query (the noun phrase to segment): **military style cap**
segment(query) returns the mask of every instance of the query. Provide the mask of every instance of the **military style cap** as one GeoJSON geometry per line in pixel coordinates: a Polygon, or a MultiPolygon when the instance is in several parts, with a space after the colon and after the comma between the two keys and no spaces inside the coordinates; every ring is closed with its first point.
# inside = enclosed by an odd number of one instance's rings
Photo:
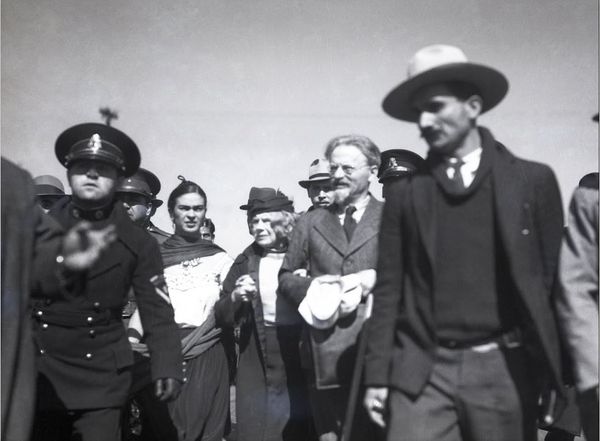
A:
{"type": "Polygon", "coordinates": [[[325,159],[316,159],[310,164],[309,171],[309,180],[303,180],[298,182],[300,186],[304,188],[308,188],[312,182],[318,182],[326,181],[330,180],[329,162],[325,159]]]}
{"type": "Polygon", "coordinates": [[[156,198],[157,194],[160,192],[161,184],[157,176],[148,170],[140,167],[132,176],[123,179],[116,191],[119,193],[133,193],[140,194],[153,201],[153,206],[157,208],[163,204],[162,200],[156,198]]]}
{"type": "Polygon", "coordinates": [[[240,209],[248,211],[248,215],[252,216],[259,213],[274,211],[287,211],[292,212],[294,211],[293,202],[285,194],[278,190],[271,188],[265,188],[251,187],[247,204],[240,206],[240,209]]]}
{"type": "Polygon", "coordinates": [[[132,176],[138,168],[141,160],[139,150],[134,141],[124,133],[113,127],[97,123],[82,123],[74,126],[64,131],[57,139],[55,145],[55,152],[59,162],[68,168],[77,160],[86,159],[101,161],[114,165],[125,176],[132,176]]]}
{"type": "Polygon", "coordinates": [[[381,153],[381,164],[378,171],[379,182],[381,183],[392,178],[406,176],[412,173],[422,166],[425,161],[421,156],[411,151],[403,149],[389,149],[391,150],[386,150],[381,153]]]}
{"type": "Polygon", "coordinates": [[[50,197],[55,197],[59,198],[65,196],[64,186],[60,180],[54,176],[50,175],[41,175],[34,178],[35,195],[39,196],[50,197]]]}

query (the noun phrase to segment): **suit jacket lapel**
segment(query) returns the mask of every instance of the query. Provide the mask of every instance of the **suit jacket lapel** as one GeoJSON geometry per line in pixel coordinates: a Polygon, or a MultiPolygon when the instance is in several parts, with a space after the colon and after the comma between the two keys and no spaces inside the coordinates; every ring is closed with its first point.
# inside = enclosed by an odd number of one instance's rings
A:
{"type": "Polygon", "coordinates": [[[434,258],[434,252],[436,221],[435,198],[436,182],[432,175],[426,174],[422,174],[413,177],[412,194],[411,200],[416,214],[417,226],[419,232],[431,265],[433,268],[434,258]]]}
{"type": "Polygon", "coordinates": [[[374,236],[378,234],[380,225],[382,206],[383,208],[383,203],[371,196],[367,206],[352,236],[347,252],[349,254],[355,251],[374,236]]]}
{"type": "MultiPolygon", "coordinates": [[[[494,194],[494,207],[498,230],[508,256],[512,256],[518,237],[513,233],[519,229],[515,227],[520,222],[522,210],[525,205],[522,200],[523,192],[523,185],[520,174],[515,169],[516,164],[514,156],[510,155],[506,150],[501,151],[499,147],[494,146],[494,159],[492,165],[492,170],[494,194]]],[[[509,258],[509,263],[513,260],[509,258]]]]}
{"type": "Polygon", "coordinates": [[[324,217],[323,215],[322,222],[315,223],[315,229],[320,233],[324,240],[328,242],[334,249],[342,255],[346,254],[348,246],[348,242],[344,231],[337,216],[332,209],[328,209],[324,217]]]}

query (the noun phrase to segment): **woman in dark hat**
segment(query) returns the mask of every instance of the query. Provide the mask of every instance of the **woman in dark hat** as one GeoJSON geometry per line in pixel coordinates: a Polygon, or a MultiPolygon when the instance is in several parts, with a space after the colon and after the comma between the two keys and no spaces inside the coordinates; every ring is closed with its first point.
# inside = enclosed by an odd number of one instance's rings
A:
{"type": "Polygon", "coordinates": [[[309,439],[310,420],[305,379],[300,362],[298,346],[302,323],[296,308],[278,295],[278,275],[296,219],[292,201],[279,191],[271,188],[258,188],[252,187],[248,203],[239,208],[247,211],[248,228],[255,241],[237,257],[223,284],[223,293],[214,310],[218,324],[230,328],[239,327],[239,361],[237,374],[236,407],[238,441],[303,441],[309,439]]]}
{"type": "MultiPolygon", "coordinates": [[[[169,404],[169,413],[180,441],[221,441],[224,435],[229,408],[229,379],[227,358],[221,339],[221,330],[215,326],[214,306],[220,295],[222,281],[228,272],[233,261],[219,246],[201,238],[200,229],[206,216],[207,202],[206,194],[200,186],[179,176],[181,182],[171,193],[168,200],[168,210],[174,225],[174,234],[161,245],[165,278],[174,312],[175,320],[180,329],[184,362],[184,384],[178,398],[169,404]]],[[[140,346],[134,344],[135,350],[140,346]]]]}

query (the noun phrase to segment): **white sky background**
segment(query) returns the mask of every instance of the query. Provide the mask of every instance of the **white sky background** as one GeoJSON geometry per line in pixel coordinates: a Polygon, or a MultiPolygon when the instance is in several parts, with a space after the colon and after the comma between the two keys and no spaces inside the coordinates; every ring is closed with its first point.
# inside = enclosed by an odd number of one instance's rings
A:
{"type": "MultiPolygon", "coordinates": [[[[97,108],[105,105],[117,109],[120,118],[112,124],[132,136],[142,151],[142,165],[157,174],[164,186],[159,196],[166,201],[179,173],[201,185],[208,194],[209,214],[216,224],[217,242],[235,256],[251,241],[240,206],[252,185],[277,187],[295,199],[297,210],[305,210],[309,201],[296,181],[307,178],[308,164],[322,154],[325,143],[335,135],[354,133],[370,136],[381,149],[407,148],[425,156],[426,148],[415,125],[391,119],[379,107],[385,94],[405,78],[406,62],[417,49],[436,42],[460,46],[471,60],[501,69],[511,83],[506,100],[479,121],[518,156],[549,163],[556,172],[566,204],[581,175],[598,170],[598,125],[590,120],[598,110],[598,4],[596,0],[415,0],[411,1],[243,0],[3,0],[1,6],[1,136],[2,154],[35,174],[54,174],[66,182],[65,171],[55,159],[53,145],[59,133],[77,122],[102,122],[97,108]]],[[[154,219],[161,228],[172,231],[165,203],[154,219]]],[[[376,183],[371,189],[379,199],[381,188],[376,183]]]]}

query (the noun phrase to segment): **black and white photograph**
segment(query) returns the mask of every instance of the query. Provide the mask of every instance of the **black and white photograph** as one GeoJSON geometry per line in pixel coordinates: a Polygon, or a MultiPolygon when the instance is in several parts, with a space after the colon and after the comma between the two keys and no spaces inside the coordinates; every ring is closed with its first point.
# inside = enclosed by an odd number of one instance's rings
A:
{"type": "Polygon", "coordinates": [[[598,0],[370,0],[3,0],[0,4],[1,302],[1,441],[594,441],[599,439],[598,60],[598,0]]]}

